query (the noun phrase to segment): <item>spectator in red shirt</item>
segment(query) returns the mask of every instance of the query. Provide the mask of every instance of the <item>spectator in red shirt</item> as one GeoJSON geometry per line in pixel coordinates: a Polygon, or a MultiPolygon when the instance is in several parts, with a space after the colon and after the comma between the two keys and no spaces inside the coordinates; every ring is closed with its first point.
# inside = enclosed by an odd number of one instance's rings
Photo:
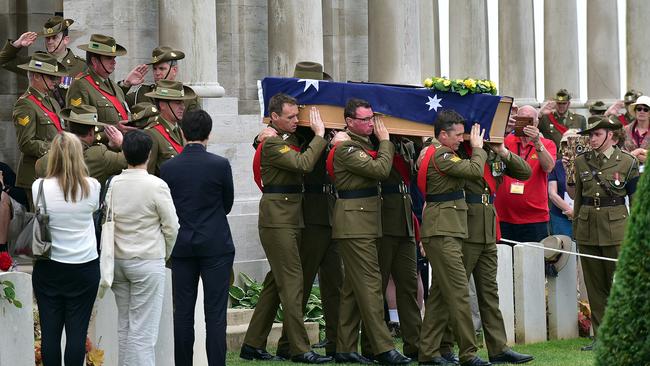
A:
{"type": "Polygon", "coordinates": [[[533,125],[524,127],[524,136],[520,137],[513,134],[506,136],[504,143],[507,149],[523,158],[531,167],[532,175],[526,182],[505,176],[497,191],[495,205],[500,221],[501,234],[503,238],[525,242],[539,242],[548,235],[549,210],[547,189],[548,181],[548,175],[554,168],[556,157],[556,147],[553,141],[542,137],[537,126],[539,122],[537,110],[530,106],[521,106],[518,111],[518,116],[529,117],[533,118],[533,125]]]}

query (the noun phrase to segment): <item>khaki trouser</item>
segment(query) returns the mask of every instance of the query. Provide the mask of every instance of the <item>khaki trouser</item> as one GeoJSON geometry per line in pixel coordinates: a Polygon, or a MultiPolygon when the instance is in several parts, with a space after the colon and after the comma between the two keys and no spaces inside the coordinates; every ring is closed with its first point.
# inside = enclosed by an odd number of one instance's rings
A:
{"type": "MultiPolygon", "coordinates": [[[[591,318],[595,336],[602,321],[610,292],[616,266],[615,262],[601,260],[581,257],[581,261],[591,312],[591,318]]],[[[579,252],[586,254],[611,258],[618,258],[620,251],[620,246],[599,246],[583,245],[579,243],[579,252]]]]}
{"type": "Polygon", "coordinates": [[[303,320],[303,274],[299,252],[301,240],[301,229],[283,228],[259,228],[260,239],[271,268],[264,281],[264,287],[261,293],[244,340],[245,344],[258,348],[265,348],[267,338],[270,332],[279,303],[283,305],[283,329],[286,330],[290,346],[290,354],[294,356],[308,352],[311,348],[303,320]]]}
{"type": "Polygon", "coordinates": [[[382,283],[377,254],[377,239],[373,238],[338,239],[340,253],[344,264],[345,276],[341,293],[340,314],[337,335],[337,352],[344,353],[357,352],[357,347],[359,335],[359,321],[363,321],[367,331],[371,348],[378,354],[394,349],[393,341],[384,320],[382,283]]]}
{"type": "Polygon", "coordinates": [[[445,330],[449,322],[459,345],[460,361],[465,362],[475,357],[477,350],[474,328],[472,320],[468,289],[468,278],[463,264],[462,245],[463,240],[459,238],[438,236],[423,238],[423,245],[430,263],[433,279],[426,305],[425,314],[420,336],[420,346],[419,361],[429,361],[435,356],[440,356],[440,350],[445,330]]]}

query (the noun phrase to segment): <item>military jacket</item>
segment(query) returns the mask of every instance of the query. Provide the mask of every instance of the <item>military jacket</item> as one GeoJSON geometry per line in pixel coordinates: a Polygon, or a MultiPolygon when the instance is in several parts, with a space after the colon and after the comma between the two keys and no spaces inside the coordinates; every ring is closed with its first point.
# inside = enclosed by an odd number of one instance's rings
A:
{"type": "Polygon", "coordinates": [[[169,140],[158,131],[155,127],[159,125],[163,126],[165,130],[171,139],[180,146],[184,146],[185,142],[180,131],[180,126],[177,124],[173,124],[167,121],[161,116],[157,116],[154,121],[145,128],[145,132],[149,134],[153,141],[147,169],[149,173],[158,176],[160,175],[160,166],[166,161],[177,156],[179,152],[175,148],[169,140]]]}
{"type": "MultiPolygon", "coordinates": [[[[18,54],[22,48],[17,48],[12,45],[14,40],[8,40],[2,50],[0,50],[0,65],[4,68],[15,73],[22,75],[27,76],[27,71],[19,68],[16,66],[30,62],[30,56],[19,56],[18,54]]],[[[87,68],[85,60],[77,56],[69,49],[67,49],[67,53],[63,59],[59,61],[66,67],[68,76],[73,78],[86,70],[87,68]]],[[[54,91],[53,95],[60,105],[64,105],[67,91],[70,85],[63,77],[60,83],[54,91]]]]}
{"type": "MultiPolygon", "coordinates": [[[[368,137],[360,136],[348,131],[351,140],[340,142],[335,151],[333,160],[334,164],[335,185],[338,192],[378,188],[379,181],[387,179],[390,173],[395,149],[393,143],[389,141],[381,141],[377,150],[377,155],[375,159],[367,152],[375,149],[368,137]]],[[[332,235],[332,239],[357,238],[376,238],[382,236],[381,206],[381,199],[379,195],[370,197],[346,199],[341,198],[337,199],[334,209],[332,235]]]]}
{"type": "MultiPolygon", "coordinates": [[[[491,244],[496,242],[496,211],[493,203],[489,203],[487,196],[494,195],[497,193],[492,191],[483,176],[479,179],[466,179],[464,189],[466,194],[471,194],[486,195],[486,201],[483,203],[468,203],[467,219],[468,227],[468,238],[464,241],[472,243],[491,244]]],[[[522,181],[526,180],[530,177],[532,172],[530,167],[525,160],[520,157],[516,154],[511,153],[504,159],[488,148],[484,147],[487,154],[486,164],[495,178],[497,185],[502,180],[501,176],[506,175],[522,181]]],[[[468,154],[461,147],[459,151],[459,155],[464,158],[469,158],[468,154]]]]}
{"type": "MultiPolygon", "coordinates": [[[[331,226],[332,215],[336,199],[333,193],[333,187],[327,174],[326,167],[326,161],[329,150],[326,149],[319,157],[314,168],[311,172],[304,174],[304,180],[305,190],[303,204],[303,211],[304,223],[308,225],[312,225],[331,226]]],[[[308,128],[303,127],[298,127],[297,134],[306,135],[300,131],[308,128]]],[[[313,132],[312,134],[308,136],[313,136],[313,132]]]]}
{"type": "Polygon", "coordinates": [[[575,160],[575,181],[574,220],[573,225],[574,235],[579,245],[602,246],[620,245],[624,235],[626,222],[629,215],[627,208],[624,204],[606,207],[600,207],[582,204],[585,197],[593,199],[598,198],[606,199],[612,196],[618,197],[633,196],[639,176],[638,167],[638,161],[630,154],[614,146],[609,149],[599,157],[595,151],[590,151],[577,156],[575,160]]]}
{"type": "MultiPolygon", "coordinates": [[[[475,180],[482,179],[484,167],[488,154],[481,148],[473,148],[471,159],[462,159],[451,149],[434,140],[436,151],[429,162],[427,173],[426,195],[434,195],[455,192],[463,190],[467,180],[475,180]]],[[[462,238],[468,238],[467,221],[467,214],[468,206],[464,198],[454,200],[438,202],[427,202],[423,212],[423,220],[421,232],[421,237],[442,236],[448,236],[462,238]]]]}
{"type": "MultiPolygon", "coordinates": [[[[587,123],[585,117],[579,114],[574,113],[568,110],[564,117],[560,117],[557,112],[552,112],[555,118],[558,123],[563,125],[570,129],[576,129],[583,130],[587,128],[587,123]]],[[[561,137],[562,139],[562,133],[555,128],[548,115],[545,115],[541,117],[538,127],[545,138],[553,140],[559,152],[561,137]]]]}
{"type": "MultiPolygon", "coordinates": [[[[110,79],[102,80],[93,70],[89,69],[80,75],[74,80],[67,93],[66,102],[66,106],[77,106],[81,104],[85,104],[93,106],[97,108],[97,116],[99,121],[114,125],[119,121],[123,119],[114,106],[108,99],[86,80],[86,76],[90,75],[94,83],[99,86],[101,90],[111,95],[116,96],[119,102],[123,104],[125,101],[124,93],[117,83],[110,79]]],[[[101,137],[102,142],[107,140],[102,136],[101,137]]]]}
{"type": "MultiPolygon", "coordinates": [[[[312,171],[327,144],[326,139],[315,135],[308,145],[302,148],[299,138],[294,134],[278,131],[278,136],[265,139],[261,152],[261,176],[264,187],[279,186],[303,186],[303,175],[312,171]],[[296,151],[292,146],[298,147],[301,151],[296,151]]],[[[303,193],[264,193],[259,203],[259,227],[274,228],[304,228],[303,209],[303,193]]]]}
{"type": "MultiPolygon", "coordinates": [[[[155,88],[155,84],[142,84],[137,86],[129,88],[122,87],[122,89],[126,94],[126,101],[129,107],[141,102],[148,102],[154,105],[156,105],[155,99],[147,97],[143,94],[153,92],[155,88]]],[[[185,105],[185,111],[188,111],[196,109],[200,109],[200,102],[198,96],[193,99],[188,99],[183,101],[185,105]]]]}
{"type": "Polygon", "coordinates": [[[35,169],[35,164],[38,158],[42,156],[49,150],[51,141],[57,135],[58,131],[54,123],[44,111],[32,101],[28,97],[33,94],[49,110],[58,114],[60,108],[57,102],[53,98],[48,95],[44,95],[34,88],[30,87],[17,101],[14,106],[13,113],[13,120],[16,132],[18,147],[21,153],[20,161],[18,167],[16,182],[16,187],[30,188],[36,178],[35,169]]]}
{"type": "MultiPolygon", "coordinates": [[[[104,144],[96,143],[89,145],[82,141],[83,147],[84,160],[88,168],[89,176],[98,180],[103,188],[109,176],[120,174],[122,170],[127,168],[127,163],[123,153],[109,150],[104,144]]],[[[37,177],[46,177],[47,165],[49,153],[47,153],[36,162],[36,173],[37,177]]]]}
{"type": "Polygon", "coordinates": [[[392,166],[388,178],[381,181],[382,191],[382,234],[403,237],[414,237],[414,233],[411,196],[408,190],[410,187],[407,185],[402,176],[395,166],[395,159],[400,159],[404,160],[410,174],[411,168],[408,162],[396,152],[394,157],[392,166]],[[385,188],[392,188],[397,187],[401,187],[401,192],[385,194],[385,188]]]}

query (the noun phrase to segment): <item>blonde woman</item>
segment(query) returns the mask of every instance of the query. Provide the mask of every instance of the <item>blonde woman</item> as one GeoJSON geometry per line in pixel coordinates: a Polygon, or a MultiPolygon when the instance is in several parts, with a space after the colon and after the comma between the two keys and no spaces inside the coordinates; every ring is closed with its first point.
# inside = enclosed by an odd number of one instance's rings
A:
{"type": "Polygon", "coordinates": [[[41,351],[44,364],[50,366],[61,365],[61,339],[64,326],[66,333],[66,344],[64,358],[65,365],[80,365],[84,363],[85,353],[85,341],[92,308],[97,293],[100,276],[97,248],[92,213],[98,209],[100,186],[97,180],[88,176],[88,171],[83,158],[82,144],[76,136],[70,133],[62,132],[54,137],[49,155],[46,178],[36,180],[32,186],[33,197],[38,197],[39,187],[42,181],[43,196],[37,207],[43,210],[44,202],[51,220],[49,221],[52,238],[51,260],[37,260],[34,266],[32,281],[40,316],[42,337],[41,351]]]}

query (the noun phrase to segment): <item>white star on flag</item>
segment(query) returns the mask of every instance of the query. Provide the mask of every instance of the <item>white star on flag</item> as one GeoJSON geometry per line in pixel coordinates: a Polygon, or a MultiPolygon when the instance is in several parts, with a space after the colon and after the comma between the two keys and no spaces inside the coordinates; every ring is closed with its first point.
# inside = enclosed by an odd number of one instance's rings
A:
{"type": "Polygon", "coordinates": [[[438,98],[436,93],[432,99],[430,96],[427,96],[429,101],[426,103],[429,107],[429,111],[433,109],[437,112],[437,109],[441,107],[442,107],[440,102],[442,101],[442,98],[438,98]]]}
{"type": "Polygon", "coordinates": [[[303,92],[306,92],[310,86],[313,86],[317,92],[318,90],[319,92],[319,80],[311,79],[299,79],[298,82],[305,82],[305,84],[303,92]]]}

